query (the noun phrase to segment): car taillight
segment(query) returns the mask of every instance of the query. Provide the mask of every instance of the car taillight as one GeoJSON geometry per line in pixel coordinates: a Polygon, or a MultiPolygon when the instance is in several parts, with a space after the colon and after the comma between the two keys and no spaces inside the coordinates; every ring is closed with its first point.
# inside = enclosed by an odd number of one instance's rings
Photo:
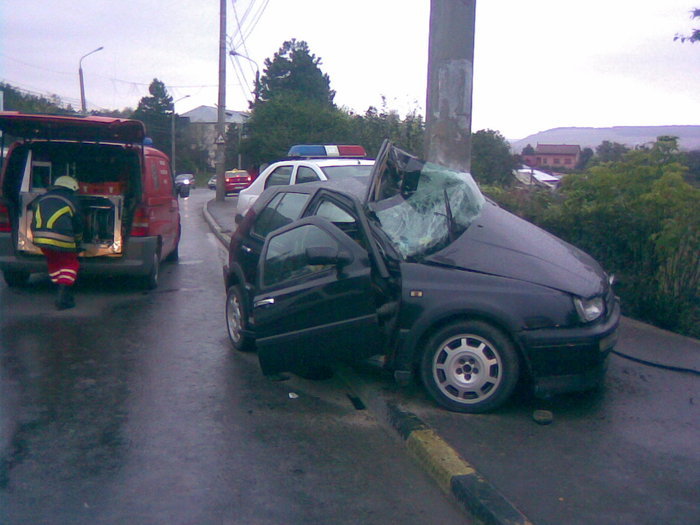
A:
{"type": "Polygon", "coordinates": [[[136,237],[147,236],[149,232],[149,227],[150,223],[147,211],[145,208],[139,207],[135,211],[132,223],[131,231],[131,235],[136,237]]]}
{"type": "Polygon", "coordinates": [[[0,232],[12,232],[12,226],[10,221],[10,217],[9,208],[4,204],[0,204],[0,232]]]}

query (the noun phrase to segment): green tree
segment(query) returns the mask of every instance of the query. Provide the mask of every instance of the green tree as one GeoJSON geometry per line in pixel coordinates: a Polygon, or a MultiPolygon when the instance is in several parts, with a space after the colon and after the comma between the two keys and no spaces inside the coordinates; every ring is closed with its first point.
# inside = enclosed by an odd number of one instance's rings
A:
{"type": "MultiPolygon", "coordinates": [[[[240,152],[245,155],[252,167],[278,159],[286,154],[290,146],[301,143],[335,143],[346,142],[351,136],[351,120],[348,114],[338,109],[333,103],[334,93],[330,88],[330,79],[320,69],[321,60],[311,53],[306,42],[293,40],[284,43],[272,60],[265,59],[266,68],[260,80],[260,97],[253,106],[250,118],[247,123],[247,133],[240,146],[240,152]]],[[[229,136],[229,141],[234,140],[238,143],[238,137],[229,136]]],[[[229,144],[229,150],[237,149],[235,145],[229,144]]]]}
{"type": "Polygon", "coordinates": [[[167,89],[164,83],[158,79],[154,79],[149,87],[150,96],[142,97],[136,109],[130,117],[139,120],[145,124],[147,133],[153,141],[154,146],[163,151],[169,154],[171,147],[171,120],[173,113],[173,100],[172,96],[168,94],[167,89]]]}
{"type": "Polygon", "coordinates": [[[46,113],[69,114],[74,113],[73,109],[70,105],[66,105],[57,95],[53,95],[49,98],[24,92],[6,83],[0,83],[0,89],[4,94],[4,106],[5,110],[10,110],[31,113],[46,113]]]}
{"type": "Polygon", "coordinates": [[[671,137],[662,137],[651,146],[626,153],[621,161],[598,164],[584,173],[565,176],[561,190],[564,197],[562,204],[550,208],[544,224],[552,231],[588,252],[619,277],[618,293],[622,296],[625,310],[628,314],[669,329],[696,336],[700,335],[700,308],[698,297],[700,276],[700,191],[685,182],[683,177],[687,169],[681,162],[676,140],[671,137]]]}
{"type": "Polygon", "coordinates": [[[266,103],[276,96],[284,94],[288,95],[293,93],[299,97],[316,101],[322,104],[332,105],[335,93],[330,87],[330,78],[320,70],[321,59],[312,54],[306,42],[294,39],[285,42],[272,59],[266,59],[264,74],[260,77],[259,96],[259,103],[266,103]]]}
{"type": "Polygon", "coordinates": [[[575,168],[577,170],[582,170],[586,168],[591,160],[593,159],[594,155],[594,151],[589,147],[587,147],[582,150],[580,155],[579,160],[575,168]]]}
{"type": "Polygon", "coordinates": [[[418,156],[422,156],[425,127],[423,118],[414,110],[402,119],[398,112],[387,107],[386,100],[383,96],[382,108],[369,107],[364,115],[351,115],[353,127],[351,142],[363,145],[370,155],[376,154],[383,140],[388,139],[401,148],[418,156]]]}
{"type": "MultiPolygon", "coordinates": [[[[700,41],[700,29],[693,29],[690,35],[682,35],[678,34],[674,37],[674,41],[679,40],[682,42],[690,41],[688,42],[692,43],[700,41]]],[[[691,11],[691,18],[694,19],[700,18],[700,8],[696,8],[691,11]]]]}
{"type": "Polygon", "coordinates": [[[595,163],[612,162],[617,162],[621,161],[623,157],[629,150],[629,148],[623,144],[622,144],[605,140],[596,148],[595,163]]]}
{"type": "Polygon", "coordinates": [[[523,149],[521,153],[523,156],[528,155],[533,155],[535,154],[535,150],[531,144],[527,144],[523,149]]]}
{"type": "Polygon", "coordinates": [[[510,151],[510,147],[505,137],[495,130],[485,129],[472,134],[472,148],[471,171],[475,179],[481,184],[491,185],[510,186],[514,180],[513,171],[516,167],[516,162],[510,151]]]}
{"type": "Polygon", "coordinates": [[[351,125],[349,115],[330,105],[299,96],[295,93],[277,95],[268,101],[256,105],[247,124],[248,134],[241,144],[241,152],[249,159],[253,166],[258,166],[263,163],[270,162],[285,156],[291,145],[303,143],[346,143],[351,136],[351,125]]]}

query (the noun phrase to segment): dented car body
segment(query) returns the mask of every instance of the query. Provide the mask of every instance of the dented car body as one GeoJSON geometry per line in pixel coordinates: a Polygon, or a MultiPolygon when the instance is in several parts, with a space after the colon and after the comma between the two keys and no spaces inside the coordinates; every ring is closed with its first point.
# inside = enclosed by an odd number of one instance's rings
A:
{"type": "Polygon", "coordinates": [[[529,380],[536,392],[542,394],[594,388],[603,378],[607,356],[615,343],[620,310],[607,275],[593,259],[576,248],[487,201],[469,175],[420,160],[386,143],[379,153],[368,185],[352,180],[274,188],[264,193],[241,221],[231,240],[228,266],[223,269],[227,292],[226,315],[231,343],[240,350],[256,348],[264,374],[310,369],[337,360],[358,360],[378,354],[400,382],[418,374],[429,394],[441,405],[453,411],[480,412],[496,408],[509,397],[519,379],[529,380]]]}

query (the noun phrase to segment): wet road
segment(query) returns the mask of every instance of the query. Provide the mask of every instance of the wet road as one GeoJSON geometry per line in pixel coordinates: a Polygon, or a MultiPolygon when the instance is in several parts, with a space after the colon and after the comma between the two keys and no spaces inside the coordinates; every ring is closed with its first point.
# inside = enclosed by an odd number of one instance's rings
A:
{"type": "MultiPolygon", "coordinates": [[[[386,382],[387,393],[432,427],[536,525],[643,525],[700,523],[700,379],[697,375],[643,365],[612,354],[604,390],[594,392],[556,396],[548,400],[539,400],[524,392],[519,392],[501,409],[484,415],[460,415],[437,409],[418,386],[400,389],[386,382]],[[549,425],[538,425],[532,417],[535,408],[552,411],[555,420],[549,425]]],[[[623,337],[617,349],[625,350],[627,338],[623,337]]],[[[378,373],[363,369],[365,378],[378,373]]]]}
{"type": "Polygon", "coordinates": [[[180,263],[162,265],[160,288],[147,293],[124,281],[81,281],[76,293],[77,308],[59,313],[52,308],[53,292],[45,277],[34,276],[27,287],[15,290],[0,285],[0,523],[196,524],[219,523],[464,523],[463,515],[414,464],[397,442],[367,412],[354,407],[344,386],[334,379],[312,382],[294,377],[285,382],[270,382],[261,376],[255,355],[235,353],[227,345],[223,315],[224,294],[221,273],[223,252],[201,217],[201,205],[214,194],[199,188],[183,204],[183,237],[180,263]]]}

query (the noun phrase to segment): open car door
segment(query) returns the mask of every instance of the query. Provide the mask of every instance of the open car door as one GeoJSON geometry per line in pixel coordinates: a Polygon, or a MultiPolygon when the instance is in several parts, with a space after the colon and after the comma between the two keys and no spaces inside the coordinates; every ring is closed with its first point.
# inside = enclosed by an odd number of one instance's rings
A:
{"type": "Polygon", "coordinates": [[[357,243],[326,219],[319,217],[309,217],[295,222],[268,235],[259,261],[257,294],[253,306],[253,323],[259,360],[263,373],[267,375],[285,371],[302,370],[340,360],[355,360],[365,358],[381,352],[381,339],[372,284],[372,269],[367,252],[357,243]]]}

